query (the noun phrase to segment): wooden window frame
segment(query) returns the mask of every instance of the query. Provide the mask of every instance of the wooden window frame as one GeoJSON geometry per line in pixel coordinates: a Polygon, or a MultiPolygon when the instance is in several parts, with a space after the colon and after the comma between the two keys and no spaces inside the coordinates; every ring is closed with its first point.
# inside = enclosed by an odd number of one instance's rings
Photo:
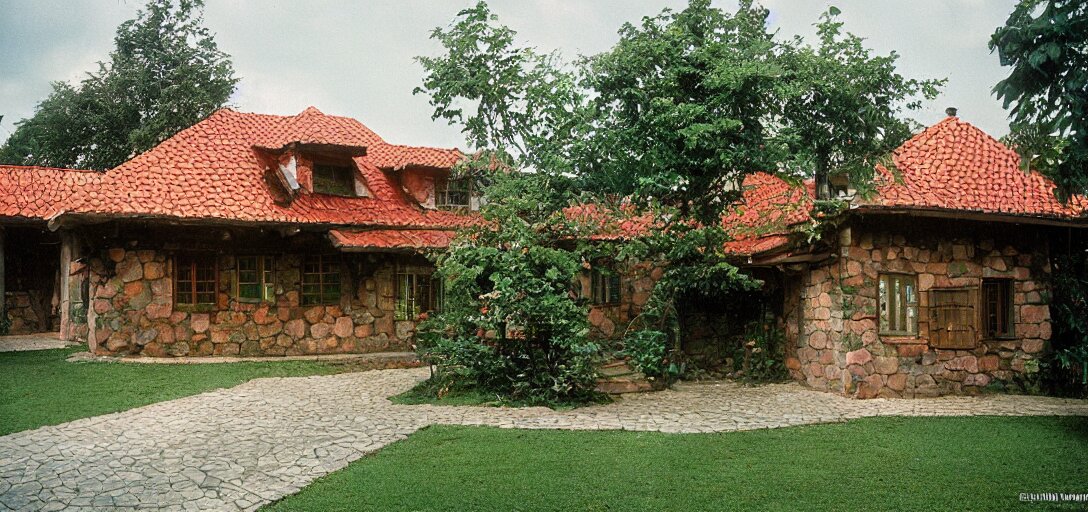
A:
{"type": "Polygon", "coordinates": [[[1010,278],[983,278],[979,290],[979,332],[982,339],[1002,340],[1015,338],[1015,281],[1010,278]],[[991,296],[988,289],[995,286],[1006,288],[1002,290],[998,290],[995,296],[1004,301],[1003,308],[999,305],[997,306],[1004,310],[999,312],[997,319],[999,325],[992,331],[990,327],[991,305],[991,296]],[[1004,330],[1000,327],[1004,322],[1004,330]]]}
{"type": "Polygon", "coordinates": [[[980,321],[978,304],[979,288],[975,287],[950,287],[946,288],[936,288],[929,290],[928,320],[929,334],[929,344],[934,348],[954,350],[971,350],[977,347],[980,321]],[[966,311],[964,317],[967,321],[963,326],[969,328],[969,332],[958,343],[946,328],[941,327],[941,316],[944,311],[946,316],[955,310],[966,311]],[[966,304],[950,304],[937,297],[943,294],[962,294],[966,299],[966,304]]]}
{"type": "Polygon", "coordinates": [[[600,306],[608,306],[620,304],[622,301],[621,286],[622,286],[621,277],[618,272],[604,272],[595,269],[590,271],[590,297],[592,304],[600,306]]]}
{"type": "Polygon", "coordinates": [[[394,274],[395,286],[394,318],[398,321],[414,321],[423,313],[440,312],[444,301],[444,291],[442,282],[434,277],[433,272],[400,268],[394,274]],[[423,293],[427,297],[420,298],[423,293]]]}
{"type": "Polygon", "coordinates": [[[887,336],[918,337],[919,312],[919,295],[917,275],[906,273],[887,272],[878,274],[878,327],[880,335],[887,336]],[[908,286],[899,285],[901,289],[894,307],[890,296],[893,278],[902,283],[905,282],[913,287],[913,302],[909,301],[908,286]],[[890,320],[893,308],[898,317],[895,327],[900,327],[900,323],[907,324],[905,329],[892,329],[890,320]],[[913,321],[909,321],[909,311],[912,305],[914,310],[913,321]],[[886,294],[884,289],[888,289],[886,294]]]}
{"type": "Polygon", "coordinates": [[[180,306],[188,308],[214,308],[217,304],[219,288],[219,268],[218,255],[211,253],[183,253],[174,255],[173,261],[174,301],[175,306],[180,306]],[[198,291],[198,283],[208,283],[212,283],[213,288],[210,302],[201,302],[199,297],[202,293],[198,291]],[[210,280],[197,280],[198,264],[209,264],[214,277],[210,280]],[[181,276],[183,263],[188,263],[188,276],[181,276]]]}
{"type": "Polygon", "coordinates": [[[471,208],[473,193],[473,181],[468,177],[463,177],[453,178],[446,176],[442,176],[435,179],[435,207],[441,209],[467,209],[471,208]],[[450,183],[464,183],[463,189],[457,191],[458,194],[463,194],[465,199],[463,203],[450,203],[450,183]]]}
{"type": "MultiPolygon", "coordinates": [[[[313,160],[311,170],[311,183],[313,193],[332,196],[345,197],[359,197],[357,189],[357,180],[356,176],[357,168],[353,161],[313,160]],[[342,181],[339,186],[347,186],[347,190],[343,192],[329,189],[319,190],[317,177],[319,172],[319,169],[347,173],[343,176],[334,177],[333,181],[337,182],[342,181]]],[[[321,180],[324,183],[329,180],[321,180]]]]}
{"type": "Polygon", "coordinates": [[[343,264],[339,254],[314,254],[303,257],[300,272],[300,302],[303,306],[336,305],[340,304],[343,294],[343,264]],[[316,262],[318,272],[307,272],[308,264],[316,262]],[[308,286],[317,286],[317,294],[306,291],[308,286]],[[332,293],[330,289],[335,286],[336,299],[332,299],[332,293]],[[333,271],[328,268],[332,265],[336,265],[333,271]],[[336,276],[335,282],[329,277],[336,276]]]}
{"type": "Polygon", "coordinates": [[[251,302],[255,303],[264,302],[275,302],[275,257],[268,255],[248,255],[236,255],[235,260],[234,290],[236,300],[243,302],[251,302]],[[255,259],[256,265],[252,272],[256,272],[256,281],[242,281],[242,259],[255,259]],[[242,285],[256,285],[258,289],[258,297],[242,296],[242,285]]]}

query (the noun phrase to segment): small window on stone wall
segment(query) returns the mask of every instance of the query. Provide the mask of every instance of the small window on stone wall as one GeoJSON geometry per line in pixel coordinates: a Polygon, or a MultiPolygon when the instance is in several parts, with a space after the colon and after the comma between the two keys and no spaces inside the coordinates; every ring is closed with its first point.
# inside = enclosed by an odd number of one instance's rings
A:
{"type": "Polygon", "coordinates": [[[917,282],[915,276],[903,274],[881,274],[879,278],[880,318],[880,334],[908,336],[917,334],[918,318],[917,319],[918,303],[917,282]]]}
{"type": "Polygon", "coordinates": [[[949,289],[935,289],[930,291],[930,318],[929,329],[930,345],[935,348],[954,349],[973,349],[976,345],[977,337],[977,318],[978,310],[976,300],[978,288],[951,288],[949,289]]]}
{"type": "Polygon", "coordinates": [[[175,303],[179,305],[214,305],[216,301],[217,283],[218,274],[215,255],[209,254],[179,254],[175,259],[175,303]]]}
{"type": "Polygon", "coordinates": [[[590,278],[590,297],[593,304],[598,305],[610,305],[620,303],[620,278],[619,274],[614,272],[606,273],[596,270],[592,270],[590,278]]]}
{"type": "Polygon", "coordinates": [[[396,286],[395,319],[399,321],[410,320],[416,320],[421,313],[440,311],[443,300],[443,288],[441,282],[428,273],[398,270],[396,277],[396,286]]]}
{"type": "Polygon", "coordinates": [[[236,275],[237,293],[238,299],[253,301],[274,301],[274,262],[271,256],[237,256],[236,275]]]}
{"type": "Polygon", "coordinates": [[[303,305],[338,304],[341,296],[340,259],[338,255],[313,255],[304,258],[302,269],[302,288],[301,301],[303,305]]]}
{"type": "Polygon", "coordinates": [[[1009,338],[1015,336],[1013,316],[1013,290],[1012,281],[1008,279],[983,279],[981,290],[982,297],[981,306],[981,312],[983,331],[984,336],[989,339],[1000,338],[1009,338]]]}

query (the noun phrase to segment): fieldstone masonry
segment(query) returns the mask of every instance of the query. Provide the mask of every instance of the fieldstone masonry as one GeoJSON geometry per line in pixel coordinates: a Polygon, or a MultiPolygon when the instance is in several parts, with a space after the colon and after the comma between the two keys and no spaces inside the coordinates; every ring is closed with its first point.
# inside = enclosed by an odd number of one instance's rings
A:
{"type": "Polygon", "coordinates": [[[229,355],[258,356],[378,352],[410,350],[416,321],[395,321],[394,278],[395,260],[384,257],[372,262],[345,256],[341,281],[342,296],[339,304],[306,306],[300,303],[301,256],[286,255],[275,258],[275,302],[240,302],[234,293],[234,255],[218,255],[219,287],[215,306],[199,307],[174,304],[173,260],[166,251],[111,248],[101,257],[90,259],[90,305],[87,322],[94,327],[89,336],[91,349],[102,355],[138,354],[152,357],[229,355]]]}
{"type": "Polygon", "coordinates": [[[787,365],[793,377],[819,389],[861,398],[884,397],[920,397],[979,392],[985,388],[1014,388],[1037,369],[1037,358],[1044,350],[1051,331],[1047,281],[1050,272],[1046,241],[1028,236],[1004,240],[985,230],[973,235],[947,236],[938,230],[911,229],[891,230],[863,224],[842,231],[837,256],[830,262],[804,270],[787,293],[787,336],[796,346],[795,357],[788,358],[787,365]],[[1012,278],[1014,289],[1013,310],[1016,338],[988,340],[982,338],[972,350],[948,350],[931,347],[929,340],[929,291],[942,288],[978,287],[983,278],[1012,278]],[[879,334],[878,274],[887,272],[916,275],[919,304],[917,336],[887,336],[879,334]]]}

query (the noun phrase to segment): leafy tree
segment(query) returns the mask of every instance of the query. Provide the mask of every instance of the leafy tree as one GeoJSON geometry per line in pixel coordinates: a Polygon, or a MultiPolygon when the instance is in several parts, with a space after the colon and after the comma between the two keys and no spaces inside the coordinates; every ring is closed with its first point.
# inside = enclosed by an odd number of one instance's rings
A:
{"type": "Polygon", "coordinates": [[[1073,193],[1088,193],[1088,4],[1080,0],[1020,0],[1002,28],[997,28],[990,41],[990,48],[997,51],[1002,65],[1011,66],[1010,75],[992,89],[1006,109],[1010,108],[1015,131],[1032,131],[1055,135],[1067,140],[1051,175],[1059,186],[1059,195],[1064,198],[1073,193]]]}
{"type": "Polygon", "coordinates": [[[53,91],[36,109],[34,116],[18,122],[16,131],[0,150],[0,163],[100,169],[113,167],[199,121],[227,102],[237,83],[229,57],[218,49],[211,34],[203,25],[203,0],[150,0],[134,19],[122,23],[117,30],[114,49],[108,63],[102,63],[77,86],[59,82],[53,84],[53,91]]]}
{"type": "Polygon", "coordinates": [[[767,122],[774,112],[776,85],[783,71],[775,60],[773,36],[766,29],[767,11],[745,2],[731,15],[710,6],[710,0],[692,0],[686,9],[676,12],[667,9],[657,16],[645,18],[638,27],[627,23],[619,30],[620,40],[612,49],[584,61],[584,85],[593,91],[590,137],[583,146],[579,161],[588,188],[644,198],[653,198],[680,208],[685,217],[692,214],[709,224],[736,193],[745,174],[771,169],[781,154],[768,140],[767,122]]]}
{"type": "Polygon", "coordinates": [[[817,27],[818,45],[810,46],[798,37],[781,46],[780,64],[784,70],[781,81],[781,110],[777,119],[777,135],[789,148],[785,163],[795,174],[815,176],[818,198],[830,199],[829,174],[846,174],[862,190],[870,182],[875,164],[906,140],[919,125],[903,117],[904,111],[920,109],[922,99],[934,99],[945,80],[908,79],[896,71],[897,54],[893,52],[885,56],[873,56],[860,37],[843,31],[843,23],[838,20],[839,9],[832,7],[822,15],[817,27]]]}

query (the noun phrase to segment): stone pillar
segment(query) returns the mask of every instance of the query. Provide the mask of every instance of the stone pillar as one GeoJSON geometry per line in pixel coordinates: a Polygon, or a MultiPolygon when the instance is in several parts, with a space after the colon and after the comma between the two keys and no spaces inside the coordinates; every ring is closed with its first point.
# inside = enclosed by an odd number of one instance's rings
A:
{"type": "Polygon", "coordinates": [[[60,339],[69,340],[71,329],[70,323],[71,321],[70,314],[71,303],[70,296],[70,281],[71,265],[73,249],[73,235],[65,229],[59,232],[61,240],[59,264],[59,301],[60,323],[60,339]]]}

